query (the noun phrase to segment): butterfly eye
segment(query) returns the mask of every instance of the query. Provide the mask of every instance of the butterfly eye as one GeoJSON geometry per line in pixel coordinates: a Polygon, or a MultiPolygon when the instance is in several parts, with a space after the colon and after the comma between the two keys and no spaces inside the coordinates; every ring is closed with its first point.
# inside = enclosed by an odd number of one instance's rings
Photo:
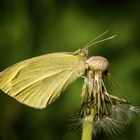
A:
{"type": "Polygon", "coordinates": [[[82,48],[84,49],[79,49],[73,53],[75,56],[85,57],[88,56],[88,49],[82,48]]]}

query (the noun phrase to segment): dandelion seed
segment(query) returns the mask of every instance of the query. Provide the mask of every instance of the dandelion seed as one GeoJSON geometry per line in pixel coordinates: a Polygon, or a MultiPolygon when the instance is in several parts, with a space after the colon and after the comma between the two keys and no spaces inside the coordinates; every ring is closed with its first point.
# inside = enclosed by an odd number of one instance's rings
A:
{"type": "Polygon", "coordinates": [[[104,131],[107,135],[111,135],[116,134],[122,132],[119,130],[123,129],[123,124],[124,126],[123,122],[119,121],[109,117],[110,116],[104,116],[102,119],[95,121],[94,127],[96,131],[94,132],[98,134],[99,133],[102,131],[104,131]]]}
{"type": "Polygon", "coordinates": [[[125,104],[122,105],[116,105],[112,106],[111,111],[110,112],[112,113],[110,113],[112,117],[113,118],[114,118],[120,121],[125,122],[126,122],[127,118],[128,120],[129,112],[126,108],[126,106],[129,106],[125,104]]]}
{"type": "Polygon", "coordinates": [[[69,120],[70,122],[68,126],[71,131],[72,129],[72,132],[77,133],[77,132],[81,132],[82,130],[83,119],[81,115],[78,113],[74,113],[71,115],[70,116],[69,120]]]}
{"type": "Polygon", "coordinates": [[[139,107],[135,107],[131,105],[129,107],[129,111],[128,109],[129,113],[129,119],[130,121],[137,116],[139,116],[140,118],[140,108],[139,107]]]}

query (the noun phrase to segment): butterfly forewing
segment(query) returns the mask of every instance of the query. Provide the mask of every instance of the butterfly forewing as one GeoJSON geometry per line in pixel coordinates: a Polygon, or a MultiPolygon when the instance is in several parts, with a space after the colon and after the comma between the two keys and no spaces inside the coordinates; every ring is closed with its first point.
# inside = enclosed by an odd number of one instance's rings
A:
{"type": "Polygon", "coordinates": [[[17,100],[29,106],[37,108],[43,108],[45,107],[55,100],[66,87],[78,77],[82,75],[84,72],[86,68],[85,59],[75,55],[66,53],[53,53],[51,54],[43,55],[38,57],[32,58],[18,63],[8,68],[2,72],[0,74],[0,89],[17,100]]]}

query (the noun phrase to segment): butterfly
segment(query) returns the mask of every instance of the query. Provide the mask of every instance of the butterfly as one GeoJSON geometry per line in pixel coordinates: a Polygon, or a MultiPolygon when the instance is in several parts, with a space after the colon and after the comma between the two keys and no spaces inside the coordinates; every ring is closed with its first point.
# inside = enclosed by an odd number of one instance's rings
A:
{"type": "MultiPolygon", "coordinates": [[[[85,47],[74,52],[59,52],[47,54],[28,59],[17,63],[11,66],[0,73],[0,90],[1,90],[5,93],[14,98],[18,101],[22,103],[31,107],[40,109],[44,108],[56,100],[65,89],[74,81],[79,77],[82,77],[90,67],[89,63],[91,60],[88,56],[88,48],[93,45],[100,42],[114,38],[116,36],[112,36],[103,40],[95,41],[97,39],[106,33],[106,32],[99,36],[95,39],[89,42],[85,47]]],[[[94,61],[93,64],[94,66],[94,61]]]]}

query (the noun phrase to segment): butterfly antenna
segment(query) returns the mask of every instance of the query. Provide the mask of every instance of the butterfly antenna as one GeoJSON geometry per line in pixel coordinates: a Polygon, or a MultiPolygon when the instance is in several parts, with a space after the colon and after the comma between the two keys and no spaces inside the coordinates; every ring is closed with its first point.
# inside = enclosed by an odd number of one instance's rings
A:
{"type": "Polygon", "coordinates": [[[95,41],[104,35],[109,32],[108,30],[106,31],[94,39],[88,42],[86,46],[85,45],[84,49],[87,49],[92,46],[98,43],[102,42],[113,39],[113,38],[117,36],[118,35],[114,35],[104,39],[97,41],[95,41]]]}
{"type": "Polygon", "coordinates": [[[95,41],[99,38],[101,37],[109,32],[109,30],[106,30],[106,31],[98,36],[92,40],[91,40],[86,44],[85,48],[90,44],[95,41]]]}

